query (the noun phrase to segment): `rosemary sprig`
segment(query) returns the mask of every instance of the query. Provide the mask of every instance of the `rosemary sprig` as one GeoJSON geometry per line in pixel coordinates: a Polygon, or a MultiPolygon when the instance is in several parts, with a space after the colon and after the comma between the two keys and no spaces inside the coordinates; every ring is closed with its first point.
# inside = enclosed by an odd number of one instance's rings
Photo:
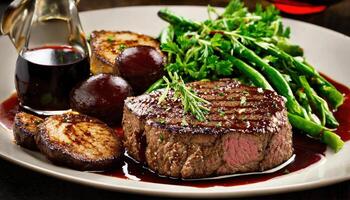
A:
{"type": "Polygon", "coordinates": [[[197,96],[193,90],[186,86],[186,85],[181,77],[175,72],[173,73],[169,72],[169,77],[168,79],[165,75],[163,78],[166,84],[166,87],[164,91],[160,97],[159,96],[158,104],[160,104],[165,100],[169,93],[170,89],[172,89],[174,93],[173,98],[177,99],[180,98],[183,106],[184,114],[190,112],[196,119],[200,121],[204,121],[206,120],[206,116],[205,116],[209,111],[210,109],[206,106],[210,105],[210,102],[209,102],[204,99],[197,96]]]}

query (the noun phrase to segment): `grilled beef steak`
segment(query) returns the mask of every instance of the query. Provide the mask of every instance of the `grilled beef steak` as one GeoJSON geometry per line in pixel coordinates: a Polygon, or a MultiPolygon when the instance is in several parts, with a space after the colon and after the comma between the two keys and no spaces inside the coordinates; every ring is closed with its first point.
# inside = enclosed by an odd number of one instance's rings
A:
{"type": "Polygon", "coordinates": [[[123,121],[123,128],[125,136],[124,144],[130,156],[146,165],[152,170],[161,175],[183,178],[196,178],[237,173],[242,172],[261,171],[275,167],[290,158],[293,152],[291,126],[288,122],[284,99],[273,91],[242,85],[238,82],[230,79],[223,79],[212,82],[195,82],[188,84],[199,96],[211,102],[210,111],[205,122],[198,121],[191,114],[183,114],[181,101],[172,98],[172,91],[164,102],[158,105],[158,100],[162,90],[136,97],[130,97],[125,101],[123,121]]]}

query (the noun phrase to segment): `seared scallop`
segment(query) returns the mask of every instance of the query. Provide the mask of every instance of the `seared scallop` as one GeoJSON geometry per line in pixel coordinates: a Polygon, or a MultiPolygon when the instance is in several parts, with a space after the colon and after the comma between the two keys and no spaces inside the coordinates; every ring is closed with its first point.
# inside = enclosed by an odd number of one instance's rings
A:
{"type": "Polygon", "coordinates": [[[106,170],[114,166],[118,162],[118,158],[122,152],[122,144],[121,139],[115,134],[113,130],[104,123],[97,119],[85,115],[73,113],[65,113],[67,114],[53,116],[46,118],[44,122],[39,126],[40,130],[36,141],[38,147],[43,154],[51,161],[56,164],[66,166],[74,169],[86,171],[99,171],[106,170]]]}
{"type": "Polygon", "coordinates": [[[32,149],[30,150],[35,150],[37,149],[35,141],[35,137],[38,133],[39,132],[38,125],[44,121],[40,118],[36,116],[23,112],[18,112],[15,117],[13,131],[15,140],[17,144],[25,148],[32,149]]]}

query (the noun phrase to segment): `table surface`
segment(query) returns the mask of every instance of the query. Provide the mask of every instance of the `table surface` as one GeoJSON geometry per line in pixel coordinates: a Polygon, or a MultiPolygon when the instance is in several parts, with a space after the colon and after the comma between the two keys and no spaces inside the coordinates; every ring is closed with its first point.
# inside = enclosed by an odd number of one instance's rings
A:
{"type": "MultiPolygon", "coordinates": [[[[137,199],[156,199],[153,197],[143,196],[105,191],[84,186],[60,180],[40,174],[18,166],[1,159],[0,160],[0,200],[29,200],[48,199],[52,200],[89,199],[137,199]]],[[[346,35],[350,36],[350,0],[342,0],[332,5],[324,12],[317,14],[300,16],[284,15],[283,16],[300,20],[319,25],[342,33],[346,35]]],[[[79,8],[82,11],[114,7],[140,5],[161,5],[165,4],[172,5],[178,4],[185,5],[206,5],[210,4],[216,6],[225,6],[229,0],[131,0],[81,0],[79,8]]],[[[243,199],[262,199],[273,200],[277,199],[294,200],[324,199],[333,200],[350,199],[350,180],[339,184],[312,190],[261,197],[245,198],[243,199]]],[[[9,2],[8,0],[1,0],[0,5],[0,15],[9,2]]],[[[246,0],[247,3],[250,8],[254,7],[256,0],[246,0]]],[[[266,2],[261,3],[266,4],[266,2]]]]}

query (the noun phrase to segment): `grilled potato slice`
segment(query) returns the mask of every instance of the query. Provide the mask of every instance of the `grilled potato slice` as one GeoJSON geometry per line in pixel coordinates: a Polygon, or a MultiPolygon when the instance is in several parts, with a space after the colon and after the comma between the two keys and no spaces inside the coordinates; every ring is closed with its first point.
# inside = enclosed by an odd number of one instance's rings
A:
{"type": "Polygon", "coordinates": [[[51,161],[56,164],[66,166],[77,170],[96,171],[106,170],[114,166],[118,162],[118,158],[122,152],[122,145],[121,138],[118,137],[113,130],[104,123],[97,119],[84,115],[73,113],[65,113],[67,114],[53,116],[46,118],[44,122],[39,126],[40,130],[36,141],[38,147],[43,154],[51,161]]]}
{"type": "Polygon", "coordinates": [[[91,68],[91,72],[94,74],[107,73],[111,74],[120,75],[119,73],[118,66],[116,66],[115,61],[117,57],[125,48],[142,45],[145,46],[150,46],[156,48],[161,53],[158,41],[153,38],[149,36],[135,33],[128,31],[122,31],[118,32],[101,30],[102,31],[92,31],[90,39],[91,39],[90,44],[92,53],[90,62],[91,68]]]}
{"type": "Polygon", "coordinates": [[[37,149],[35,141],[35,136],[38,134],[39,130],[38,125],[44,121],[40,118],[36,116],[23,112],[18,112],[15,117],[13,131],[15,140],[17,144],[23,147],[28,149],[35,150],[37,149]]]}

